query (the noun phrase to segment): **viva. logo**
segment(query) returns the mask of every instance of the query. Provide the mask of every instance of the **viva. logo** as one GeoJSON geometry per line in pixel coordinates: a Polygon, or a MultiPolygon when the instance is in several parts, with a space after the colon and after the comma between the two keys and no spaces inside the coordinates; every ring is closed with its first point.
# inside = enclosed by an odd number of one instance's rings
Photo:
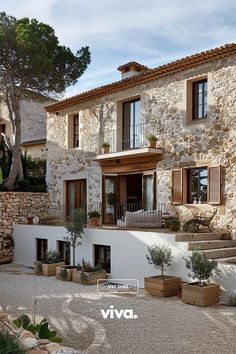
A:
{"type": "Polygon", "coordinates": [[[132,309],[122,309],[120,310],[114,309],[114,307],[112,304],[109,309],[106,310],[102,309],[101,310],[102,315],[104,319],[109,319],[107,318],[114,319],[115,317],[119,319],[122,317],[126,319],[137,319],[138,316],[135,314],[134,314],[132,309]]]}

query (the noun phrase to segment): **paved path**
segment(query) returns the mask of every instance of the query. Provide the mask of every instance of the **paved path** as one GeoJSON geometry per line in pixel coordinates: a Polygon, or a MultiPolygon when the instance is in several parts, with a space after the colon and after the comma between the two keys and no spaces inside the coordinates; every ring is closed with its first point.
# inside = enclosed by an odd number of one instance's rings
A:
{"type": "Polygon", "coordinates": [[[44,317],[48,318],[53,326],[64,338],[64,345],[73,346],[84,353],[113,354],[127,354],[131,353],[142,354],[158,353],[163,354],[171,354],[178,353],[185,354],[197,353],[205,354],[236,353],[236,308],[225,307],[220,305],[205,309],[183,304],[175,297],[167,299],[158,299],[146,296],[142,292],[136,297],[97,293],[96,286],[86,286],[58,280],[54,278],[38,277],[31,275],[31,271],[20,267],[0,266],[0,305],[14,318],[23,313],[32,314],[33,300],[37,297],[37,318],[40,319],[44,317]],[[108,310],[112,304],[115,309],[132,309],[138,317],[137,319],[103,319],[101,309],[108,310]]]}

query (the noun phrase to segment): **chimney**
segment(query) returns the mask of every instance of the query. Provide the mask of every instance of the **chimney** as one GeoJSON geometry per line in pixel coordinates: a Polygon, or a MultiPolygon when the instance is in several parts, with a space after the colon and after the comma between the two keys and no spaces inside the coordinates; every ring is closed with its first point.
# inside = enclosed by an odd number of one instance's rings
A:
{"type": "Polygon", "coordinates": [[[132,77],[145,71],[149,70],[150,69],[146,66],[145,66],[133,61],[126,64],[122,65],[117,68],[117,70],[121,72],[121,79],[124,79],[132,77]]]}

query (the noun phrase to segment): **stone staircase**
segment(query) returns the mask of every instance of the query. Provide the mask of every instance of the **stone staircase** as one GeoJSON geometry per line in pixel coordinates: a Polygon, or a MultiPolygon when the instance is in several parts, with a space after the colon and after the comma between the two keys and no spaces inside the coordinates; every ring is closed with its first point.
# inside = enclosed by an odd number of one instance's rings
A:
{"type": "Polygon", "coordinates": [[[206,254],[207,258],[216,260],[219,262],[225,262],[229,261],[231,263],[236,263],[236,240],[232,240],[230,233],[224,232],[213,232],[211,233],[182,233],[176,234],[176,242],[188,242],[188,249],[191,251],[195,249],[200,249],[206,254]]]}

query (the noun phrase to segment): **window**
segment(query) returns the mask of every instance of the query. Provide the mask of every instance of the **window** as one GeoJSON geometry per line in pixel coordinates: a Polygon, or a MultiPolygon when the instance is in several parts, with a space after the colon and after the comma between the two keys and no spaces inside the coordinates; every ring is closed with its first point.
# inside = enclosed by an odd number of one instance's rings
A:
{"type": "Polygon", "coordinates": [[[81,208],[85,210],[86,210],[86,182],[85,178],[80,180],[76,180],[68,181],[66,183],[66,215],[68,216],[72,216],[74,212],[75,209],[81,208]]]}
{"type": "Polygon", "coordinates": [[[47,239],[43,239],[37,238],[36,241],[36,249],[37,257],[37,261],[42,261],[44,257],[46,252],[48,249],[48,241],[47,239]]]}
{"type": "Polygon", "coordinates": [[[123,127],[122,131],[123,139],[122,138],[123,144],[123,150],[129,149],[138,148],[141,146],[141,135],[142,131],[140,121],[140,100],[138,99],[136,100],[135,100],[123,103],[123,127]]]}
{"type": "Polygon", "coordinates": [[[208,172],[207,168],[197,168],[195,169],[188,169],[187,172],[187,186],[188,184],[187,202],[192,204],[193,203],[207,203],[207,192],[208,176],[208,172]]]}
{"type": "Polygon", "coordinates": [[[206,203],[214,205],[218,205],[221,204],[221,190],[222,170],[222,166],[209,166],[207,167],[185,168],[172,170],[172,204],[179,205],[189,203],[206,203]]]}
{"type": "Polygon", "coordinates": [[[74,148],[79,147],[79,116],[78,114],[73,116],[73,146],[74,148]]]}
{"type": "Polygon", "coordinates": [[[6,132],[6,125],[5,124],[1,124],[0,127],[0,135],[1,133],[5,134],[6,132]]]}
{"type": "Polygon", "coordinates": [[[110,246],[100,245],[94,245],[95,261],[94,260],[95,266],[100,264],[105,269],[107,273],[110,273],[111,271],[111,263],[110,259],[111,251],[110,252],[111,247],[110,246]]]}
{"type": "Polygon", "coordinates": [[[192,101],[193,103],[193,113],[192,117],[195,121],[195,119],[199,119],[206,118],[207,116],[207,79],[199,81],[193,83],[192,91],[193,95],[192,101]]]}
{"type": "Polygon", "coordinates": [[[70,265],[70,243],[63,241],[57,241],[57,249],[60,257],[62,261],[64,261],[66,265],[70,265]]]}

